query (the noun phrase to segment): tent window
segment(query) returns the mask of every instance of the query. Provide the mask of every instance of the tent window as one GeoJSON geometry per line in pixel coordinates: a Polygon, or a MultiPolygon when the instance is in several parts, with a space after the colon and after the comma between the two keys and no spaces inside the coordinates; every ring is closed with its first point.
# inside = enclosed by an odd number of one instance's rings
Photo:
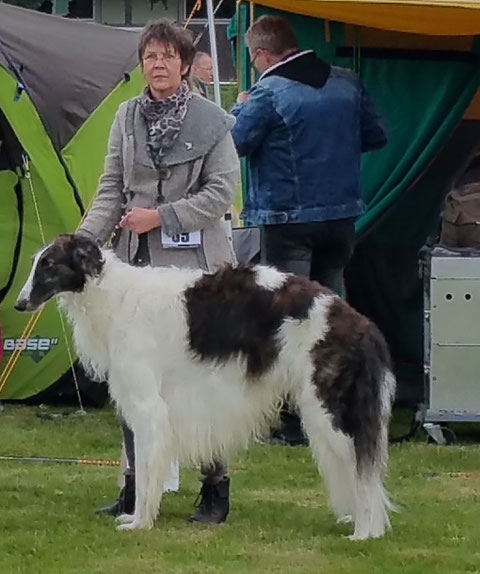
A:
{"type": "Polygon", "coordinates": [[[15,171],[17,167],[22,166],[22,149],[11,127],[1,109],[0,110],[0,171],[5,170],[15,171]]]}
{"type": "MultiPolygon", "coordinates": [[[[236,0],[224,0],[218,11],[215,14],[216,19],[230,19],[235,15],[236,0]]],[[[207,10],[206,1],[202,0],[200,10],[196,11],[192,19],[207,19],[207,10]]],[[[196,0],[185,0],[185,19],[189,16],[196,3],[196,0]]],[[[220,0],[212,0],[214,11],[220,0]]]]}
{"type": "Polygon", "coordinates": [[[68,4],[68,11],[65,16],[68,18],[93,19],[93,0],[70,0],[68,4]]]}
{"type": "Polygon", "coordinates": [[[57,0],[56,2],[52,0],[2,0],[6,3],[32,9],[49,14],[62,14],[69,18],[93,19],[93,0],[57,0]]]}

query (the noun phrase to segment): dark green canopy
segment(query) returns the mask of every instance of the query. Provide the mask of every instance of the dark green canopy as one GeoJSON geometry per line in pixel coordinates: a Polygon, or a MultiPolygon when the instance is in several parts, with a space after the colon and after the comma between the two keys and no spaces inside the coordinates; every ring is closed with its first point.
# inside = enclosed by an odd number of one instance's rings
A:
{"type": "MultiPolygon", "coordinates": [[[[463,117],[480,86],[480,54],[478,38],[459,38],[453,25],[450,36],[441,37],[395,32],[349,25],[344,21],[328,21],[295,13],[295,3],[291,2],[287,12],[276,11],[259,5],[255,5],[255,18],[265,13],[277,13],[288,19],[296,31],[302,49],[313,48],[318,55],[334,65],[350,68],[357,72],[387,120],[389,127],[389,143],[385,149],[364,155],[362,165],[362,188],[367,210],[357,223],[358,245],[347,274],[347,296],[354,306],[374,319],[386,335],[392,349],[401,379],[407,382],[401,391],[411,382],[421,396],[423,375],[423,291],[418,272],[418,252],[429,236],[437,230],[443,199],[457,177],[466,167],[480,144],[480,120],[463,117]]],[[[250,14],[248,4],[241,4],[236,28],[240,29],[239,70],[244,89],[249,87],[251,78],[248,57],[243,41],[250,14]]],[[[270,1],[261,3],[271,6],[286,3],[270,1]]],[[[231,25],[231,34],[236,35],[235,26],[231,25]]]]}

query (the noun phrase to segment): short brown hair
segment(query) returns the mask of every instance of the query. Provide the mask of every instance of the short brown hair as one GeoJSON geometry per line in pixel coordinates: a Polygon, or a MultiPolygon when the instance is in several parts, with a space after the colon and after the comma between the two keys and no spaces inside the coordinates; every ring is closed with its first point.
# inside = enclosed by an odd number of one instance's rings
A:
{"type": "Polygon", "coordinates": [[[138,47],[138,56],[141,65],[146,48],[151,41],[156,41],[164,44],[173,46],[180,57],[183,66],[191,66],[195,53],[195,49],[191,32],[167,19],[160,19],[148,23],[143,30],[140,37],[138,47]]]}
{"type": "Polygon", "coordinates": [[[298,49],[298,42],[294,30],[286,19],[278,16],[264,15],[254,22],[246,32],[246,38],[247,44],[251,51],[262,49],[266,50],[273,54],[278,55],[290,49],[298,49]]]}

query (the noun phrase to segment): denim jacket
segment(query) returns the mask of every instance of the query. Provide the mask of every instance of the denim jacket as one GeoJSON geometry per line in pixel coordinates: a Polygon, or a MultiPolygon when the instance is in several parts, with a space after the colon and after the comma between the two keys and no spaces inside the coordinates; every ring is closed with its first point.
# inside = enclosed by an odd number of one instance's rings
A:
{"type": "Polygon", "coordinates": [[[254,224],[298,223],[340,219],[360,215],[364,209],[360,187],[360,167],[361,153],[381,148],[386,144],[387,138],[382,119],[358,77],[351,71],[329,66],[310,51],[296,54],[263,74],[251,90],[248,102],[233,107],[232,114],[238,119],[232,133],[239,156],[249,156],[250,186],[243,214],[245,220],[254,224]]]}

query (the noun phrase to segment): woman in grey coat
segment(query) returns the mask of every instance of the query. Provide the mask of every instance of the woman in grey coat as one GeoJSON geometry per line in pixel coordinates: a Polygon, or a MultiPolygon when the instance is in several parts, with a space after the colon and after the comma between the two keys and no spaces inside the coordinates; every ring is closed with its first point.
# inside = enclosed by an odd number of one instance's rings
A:
{"type": "MultiPolygon", "coordinates": [[[[133,265],[174,266],[212,270],[217,266],[235,260],[231,243],[226,233],[222,217],[231,205],[239,177],[239,163],[230,132],[235,120],[216,105],[191,92],[187,80],[194,54],[194,47],[189,32],[165,20],[160,20],[145,26],[139,41],[138,55],[147,85],[144,94],[121,105],[112,126],[104,171],[99,183],[98,195],[79,232],[93,235],[103,244],[113,236],[112,245],[119,258],[133,265]]],[[[229,480],[224,463],[218,462],[202,469],[203,477],[200,501],[192,520],[203,522],[224,522],[229,512],[229,480]]],[[[135,501],[135,471],[133,434],[123,423],[124,443],[127,459],[124,486],[117,501],[99,512],[114,515],[133,512],[135,501]]]]}

